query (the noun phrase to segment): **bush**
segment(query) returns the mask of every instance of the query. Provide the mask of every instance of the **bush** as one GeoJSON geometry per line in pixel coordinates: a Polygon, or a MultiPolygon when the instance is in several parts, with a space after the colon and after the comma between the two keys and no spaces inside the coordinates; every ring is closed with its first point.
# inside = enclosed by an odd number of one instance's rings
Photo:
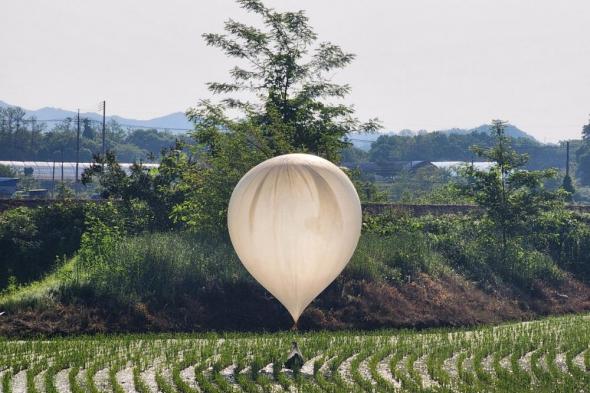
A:
{"type": "MultiPolygon", "coordinates": [[[[50,272],[58,265],[73,255],[80,247],[82,236],[91,223],[103,223],[106,227],[115,229],[121,233],[136,234],[144,232],[151,223],[150,212],[142,202],[124,204],[113,202],[84,203],[68,200],[64,200],[47,205],[33,208],[23,207],[8,210],[0,213],[0,284],[0,291],[7,286],[9,277],[13,277],[18,284],[24,284],[38,279],[50,272]]],[[[92,248],[87,246],[87,251],[92,248]]]]}
{"type": "Polygon", "coordinates": [[[570,211],[562,210],[545,212],[535,223],[535,226],[531,230],[530,240],[536,249],[550,256],[563,269],[571,272],[583,280],[590,281],[590,216],[577,214],[570,211]]]}
{"type": "Polygon", "coordinates": [[[57,259],[64,256],[71,256],[79,247],[81,234],[84,230],[84,210],[82,205],[69,202],[61,202],[46,206],[33,208],[21,207],[0,213],[0,270],[0,290],[8,284],[8,277],[13,276],[18,283],[26,283],[37,279],[41,277],[54,267],[57,259]]]}
{"type": "MultiPolygon", "coordinates": [[[[392,246],[399,248],[399,257],[392,259],[392,264],[404,275],[422,271],[432,274],[444,270],[445,266],[484,286],[491,286],[502,282],[516,285],[526,289],[532,288],[535,280],[559,280],[562,274],[551,255],[536,247],[529,237],[516,237],[509,240],[504,248],[500,247],[492,224],[484,217],[476,214],[461,216],[450,215],[438,217],[429,216],[417,217],[396,213],[372,217],[366,219],[365,228],[366,233],[396,240],[390,240],[392,246]]],[[[387,255],[381,255],[379,264],[389,264],[387,255]]],[[[378,244],[372,246],[378,250],[378,244]]]]}

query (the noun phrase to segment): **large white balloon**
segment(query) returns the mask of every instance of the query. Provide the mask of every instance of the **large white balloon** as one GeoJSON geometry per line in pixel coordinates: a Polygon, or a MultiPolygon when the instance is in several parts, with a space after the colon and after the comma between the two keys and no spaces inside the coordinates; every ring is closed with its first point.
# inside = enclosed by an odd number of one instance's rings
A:
{"type": "Polygon", "coordinates": [[[241,261],[252,276],[282,303],[296,322],[308,304],[337,277],[349,261],[357,245],[361,230],[362,218],[359,198],[353,185],[346,175],[336,166],[323,158],[306,154],[287,154],[267,160],[253,168],[242,178],[233,191],[228,208],[228,227],[232,243],[241,261]]]}

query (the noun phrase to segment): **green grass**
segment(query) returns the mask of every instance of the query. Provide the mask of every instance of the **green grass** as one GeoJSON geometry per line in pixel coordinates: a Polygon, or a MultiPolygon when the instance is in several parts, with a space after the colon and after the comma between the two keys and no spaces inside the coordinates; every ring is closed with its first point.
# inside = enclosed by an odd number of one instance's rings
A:
{"type": "Polygon", "coordinates": [[[141,393],[149,392],[149,384],[155,384],[161,392],[169,393],[220,392],[234,391],[238,385],[245,392],[272,392],[279,387],[306,392],[360,392],[364,391],[383,392],[393,391],[392,374],[401,384],[403,392],[531,392],[572,392],[587,389],[590,375],[584,366],[588,359],[590,339],[590,315],[577,315],[467,330],[442,329],[419,331],[335,332],[256,334],[152,334],[75,337],[24,341],[0,340],[0,365],[3,393],[13,391],[14,375],[25,371],[28,391],[37,391],[33,382],[44,370],[47,390],[56,393],[54,379],[59,370],[68,369],[71,392],[98,391],[93,377],[98,371],[107,372],[113,392],[124,393],[124,388],[117,379],[117,372],[123,368],[131,368],[135,387],[141,393]],[[293,339],[297,339],[306,359],[318,358],[314,364],[310,364],[297,376],[281,368],[293,339]],[[455,353],[457,373],[450,373],[446,366],[455,353]],[[489,355],[493,360],[493,372],[483,367],[482,362],[489,355]],[[221,371],[232,364],[237,367],[234,375],[229,377],[221,371]],[[187,380],[182,370],[194,368],[196,378],[187,380]],[[556,362],[557,358],[566,359],[567,371],[563,371],[556,362]],[[419,371],[415,366],[416,359],[422,359],[426,367],[419,371]],[[145,372],[148,368],[154,370],[155,379],[150,381],[145,372]],[[261,369],[273,362],[272,372],[264,373],[261,369]],[[511,364],[501,365],[500,360],[508,356],[511,364]],[[423,384],[426,378],[435,382],[428,388],[423,384]],[[385,375],[380,363],[389,363],[385,375]],[[84,370],[86,378],[77,375],[84,370]],[[531,359],[527,366],[522,359],[531,359]]]}
{"type": "MultiPolygon", "coordinates": [[[[119,241],[114,241],[101,249],[102,256],[93,260],[84,260],[82,256],[76,256],[42,279],[19,287],[9,292],[0,293],[0,311],[15,311],[19,309],[40,308],[59,302],[65,297],[73,301],[78,296],[86,296],[90,293],[114,299],[123,304],[158,302],[164,304],[173,304],[179,295],[196,295],[194,291],[205,286],[226,287],[253,280],[241,264],[229,244],[222,241],[213,242],[178,233],[155,233],[129,237],[119,241]]],[[[382,237],[375,234],[366,234],[361,237],[358,249],[342,275],[346,279],[380,280],[391,282],[402,282],[408,273],[424,271],[434,274],[445,269],[441,256],[428,246],[423,235],[415,234],[399,237],[382,237]]],[[[95,251],[83,252],[84,258],[93,258],[95,251]]]]}
{"type": "MultiPolygon", "coordinates": [[[[50,305],[61,302],[70,303],[96,296],[125,305],[144,303],[149,305],[171,307],[186,297],[198,297],[200,288],[227,288],[253,284],[253,279],[239,261],[228,241],[204,239],[185,233],[148,233],[140,235],[117,238],[106,238],[89,248],[82,248],[80,253],[40,280],[0,294],[0,311],[13,311],[50,305]]],[[[397,231],[394,235],[368,231],[362,235],[355,253],[340,278],[344,282],[352,280],[361,280],[401,284],[418,273],[426,273],[432,277],[455,272],[477,282],[494,281],[494,266],[498,264],[494,258],[482,259],[481,245],[469,243],[458,246],[461,242],[442,229],[423,231],[419,226],[411,230],[397,231]]],[[[530,256],[523,266],[513,266],[511,271],[525,272],[527,279],[513,279],[525,286],[534,279],[546,279],[558,275],[559,270],[550,259],[538,253],[523,253],[530,256]]],[[[494,247],[485,247],[488,253],[494,247]]]]}
{"type": "Polygon", "coordinates": [[[76,275],[77,258],[75,256],[56,270],[40,280],[19,287],[12,291],[0,294],[0,309],[3,311],[11,311],[17,309],[28,307],[34,308],[52,301],[55,296],[59,293],[61,287],[76,275]]]}

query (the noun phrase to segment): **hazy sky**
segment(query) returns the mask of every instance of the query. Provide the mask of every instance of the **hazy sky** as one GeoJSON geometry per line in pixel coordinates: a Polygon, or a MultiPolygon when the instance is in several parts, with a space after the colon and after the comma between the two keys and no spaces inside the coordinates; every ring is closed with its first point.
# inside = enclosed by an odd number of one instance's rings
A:
{"type": "MultiPolygon", "coordinates": [[[[379,117],[387,130],[412,129],[435,129],[476,126],[495,118],[505,119],[546,142],[579,137],[590,112],[590,0],[271,0],[268,4],[280,9],[305,9],[321,40],[331,41],[356,54],[356,62],[335,76],[337,80],[349,82],[353,90],[348,102],[354,103],[361,118],[379,117]]],[[[0,27],[0,100],[32,109],[47,106],[96,111],[99,100],[106,99],[109,113],[138,118],[149,118],[185,109],[209,95],[204,82],[224,80],[232,63],[217,50],[204,45],[200,34],[207,32],[221,32],[225,18],[243,19],[245,13],[231,0],[100,0],[3,0],[0,27]]]]}

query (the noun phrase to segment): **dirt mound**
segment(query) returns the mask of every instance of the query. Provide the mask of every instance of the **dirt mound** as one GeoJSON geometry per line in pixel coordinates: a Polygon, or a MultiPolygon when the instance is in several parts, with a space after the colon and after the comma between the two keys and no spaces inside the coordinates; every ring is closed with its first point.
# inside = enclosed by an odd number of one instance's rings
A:
{"type": "MultiPolygon", "coordinates": [[[[571,278],[555,285],[538,282],[529,292],[510,288],[495,288],[484,290],[456,275],[447,275],[435,278],[422,274],[410,282],[400,285],[363,281],[336,281],[317,299],[308,308],[300,320],[299,327],[304,330],[333,329],[420,328],[450,326],[463,326],[529,319],[545,315],[590,311],[590,287],[571,278]]],[[[280,303],[256,284],[245,283],[223,288],[206,288],[197,298],[182,298],[174,305],[120,304],[108,299],[90,298],[83,302],[56,303],[41,310],[28,309],[0,316],[0,335],[12,337],[45,336],[89,333],[187,331],[272,331],[289,329],[292,324],[290,317],[280,303]]]]}

